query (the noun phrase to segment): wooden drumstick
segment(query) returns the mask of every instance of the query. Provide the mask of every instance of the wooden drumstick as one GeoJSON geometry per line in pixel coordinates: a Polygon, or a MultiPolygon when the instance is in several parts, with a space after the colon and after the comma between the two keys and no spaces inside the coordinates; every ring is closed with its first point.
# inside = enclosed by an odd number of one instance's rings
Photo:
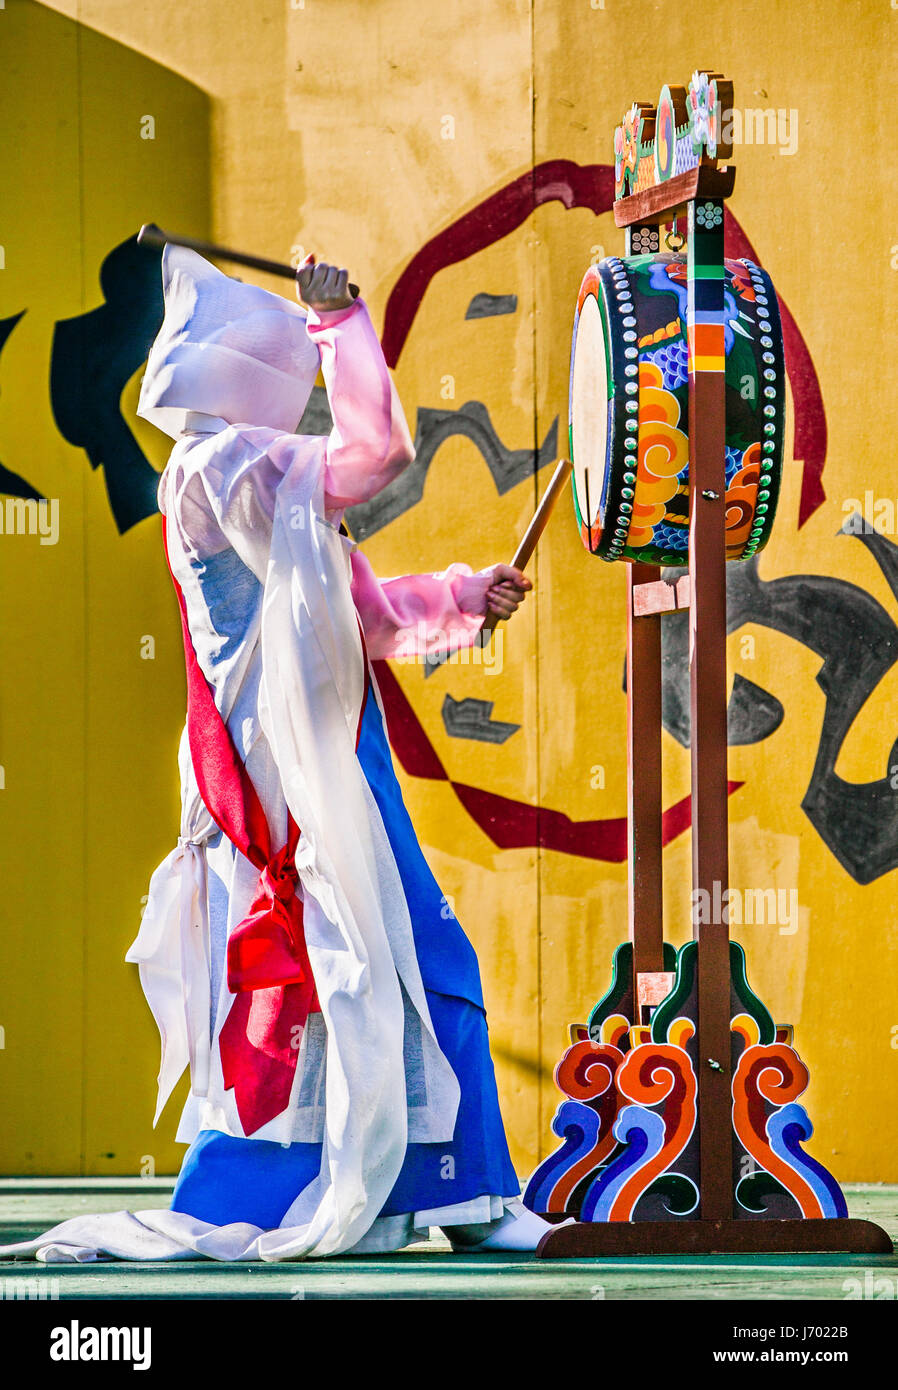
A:
{"type": "MultiPolygon", "coordinates": [[[[558,463],[551,479],[543,495],[511,562],[511,567],[523,570],[529,561],[544,529],[557,499],[567,482],[572,470],[571,460],[562,459],[558,463]]],[[[493,631],[501,618],[499,614],[491,611],[487,615],[479,632],[481,646],[486,646],[493,631]]]]}
{"type": "MultiPolygon", "coordinates": [[[[143,225],[137,235],[137,243],[152,246],[163,246],[167,243],[188,248],[206,256],[226,260],[279,277],[295,280],[298,269],[285,263],[270,260],[201,240],[164,231],[154,223],[143,225]]],[[[347,287],[354,299],[360,294],[359,286],[350,282],[347,287]]]]}

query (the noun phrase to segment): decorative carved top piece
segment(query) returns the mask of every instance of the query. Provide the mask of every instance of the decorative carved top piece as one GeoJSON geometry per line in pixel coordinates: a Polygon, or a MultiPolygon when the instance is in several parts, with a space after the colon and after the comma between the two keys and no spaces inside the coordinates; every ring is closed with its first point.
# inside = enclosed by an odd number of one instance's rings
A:
{"type": "Polygon", "coordinates": [[[663,86],[656,105],[635,101],[614,133],[616,200],[655,186],[702,164],[717,167],[718,161],[727,162],[732,158],[732,128],[733,84],[720,74],[698,69],[693,75],[688,86],[663,86]]]}

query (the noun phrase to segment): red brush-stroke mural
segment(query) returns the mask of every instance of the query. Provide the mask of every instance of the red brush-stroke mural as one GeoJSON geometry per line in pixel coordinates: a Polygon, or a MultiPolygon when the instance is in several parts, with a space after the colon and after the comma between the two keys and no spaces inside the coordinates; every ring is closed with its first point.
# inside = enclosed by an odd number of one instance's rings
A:
{"type": "Polygon", "coordinates": [[[390,367],[396,366],[423,297],[432,279],[438,272],[483,250],[513,232],[529,218],[537,206],[553,201],[561,201],[568,210],[577,207],[588,207],[597,215],[609,211],[614,199],[613,168],[602,165],[581,166],[570,160],[558,159],[539,164],[482,201],[421,247],[398,278],[387,303],[382,341],[385,358],[390,367]]]}
{"type": "MultiPolygon", "coordinates": [[[[451,779],[387,661],[377,660],[373,664],[384,707],[390,744],[404,771],[411,776],[448,782],[461,804],[485,835],[500,849],[539,847],[610,863],[621,863],[627,860],[627,817],[575,821],[561,812],[509,798],[451,779]]],[[[691,798],[685,797],[665,810],[662,817],[662,839],[664,846],[691,826],[691,798]]],[[[730,780],[728,788],[730,795],[745,784],[730,780]]]]}
{"type": "MultiPolygon", "coordinates": [[[[542,162],[485,199],[427,242],[413,257],[396,282],[386,305],[382,343],[388,365],[396,367],[429,284],[442,269],[471,257],[518,229],[538,206],[558,200],[568,209],[587,207],[597,216],[612,210],[614,199],[613,168],[602,164],[584,165],[560,159],[542,162]]],[[[576,822],[560,812],[508,798],[450,779],[425,731],[386,661],[374,662],[384,705],[390,742],[407,775],[447,781],[470,816],[498,848],[542,847],[606,862],[623,863],[627,857],[627,822],[625,817],[576,822]]],[[[778,295],[784,338],[786,365],[792,391],[795,416],[795,456],[803,465],[799,529],[825,500],[822,478],[826,458],[827,430],[822,393],[808,347],[787,305],[778,295]]],[[[735,216],[726,208],[725,253],[732,258],[747,257],[760,264],[751,243],[735,216]]],[[[691,825],[691,805],[688,796],[663,812],[662,833],[665,845],[691,825]]],[[[732,781],[728,783],[730,795],[744,784],[732,781]]]]}
{"type": "MultiPolygon", "coordinates": [[[[386,304],[382,345],[388,366],[396,366],[425,293],[432,279],[443,269],[478,253],[519,228],[538,206],[558,200],[568,209],[586,207],[598,215],[611,211],[614,200],[613,167],[599,164],[581,165],[567,159],[544,161],[485,199],[423,245],[399,277],[386,304]]],[[[797,527],[801,528],[825,500],[822,478],[827,450],[827,425],[821,390],[809,349],[787,305],[778,294],[784,339],[786,367],[792,391],[795,419],[795,458],[804,465],[797,527]]],[[[750,241],[729,207],[725,208],[725,255],[735,258],[747,257],[760,264],[750,241]]]]}

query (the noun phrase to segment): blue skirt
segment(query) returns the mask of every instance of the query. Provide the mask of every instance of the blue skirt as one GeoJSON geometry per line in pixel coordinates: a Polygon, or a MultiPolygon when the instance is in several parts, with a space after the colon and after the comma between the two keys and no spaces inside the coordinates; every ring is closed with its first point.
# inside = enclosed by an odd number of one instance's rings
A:
{"type": "MultiPolygon", "coordinates": [[[[405,890],[422,977],[437,1039],[459,1082],[461,1096],[453,1142],[409,1145],[401,1172],[381,1215],[390,1216],[442,1207],[484,1195],[519,1196],[520,1188],[509,1154],[500,1112],[476,957],[427,864],[403,802],[376,698],[370,690],[362,717],[358,756],[381,814],[405,890]]],[[[319,1174],[322,1145],[309,1143],[286,1145],[231,1136],[216,1130],[202,1130],[187,1150],[170,1207],[216,1226],[245,1221],[264,1229],[277,1228],[300,1191],[319,1174]]]]}

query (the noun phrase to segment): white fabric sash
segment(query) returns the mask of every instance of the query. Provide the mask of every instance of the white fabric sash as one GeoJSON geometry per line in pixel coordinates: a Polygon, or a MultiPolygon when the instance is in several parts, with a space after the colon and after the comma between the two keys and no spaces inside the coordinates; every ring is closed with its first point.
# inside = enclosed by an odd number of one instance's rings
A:
{"type": "Polygon", "coordinates": [[[416,957],[410,919],[397,865],[354,748],[363,692],[364,666],[357,616],[350,592],[350,564],[344,539],[324,521],[321,475],[298,458],[278,488],[262,614],[263,673],[259,716],[280,772],[285,798],[302,832],[295,861],[303,889],[306,941],[328,1037],[324,1145],[319,1178],[302,1192],[284,1218],[281,1229],[259,1237],[262,1258],[333,1254],[355,1246],[372,1224],[393,1188],[404,1159],[408,1134],[403,1055],[404,1011],[399,979],[422,1020],[435,1140],[452,1138],[459,1099],[459,1084],[437,1044],[416,957]]]}
{"type": "Polygon", "coordinates": [[[190,757],[185,728],[181,741],[182,825],[177,847],[165,858],[152,875],[140,929],[124,959],[138,965],[142,988],[160,1033],[161,1055],[154,1128],[180,1077],[189,1064],[193,1094],[206,1095],[210,1070],[210,970],[205,841],[219,831],[198,793],[190,773],[190,757]]]}

